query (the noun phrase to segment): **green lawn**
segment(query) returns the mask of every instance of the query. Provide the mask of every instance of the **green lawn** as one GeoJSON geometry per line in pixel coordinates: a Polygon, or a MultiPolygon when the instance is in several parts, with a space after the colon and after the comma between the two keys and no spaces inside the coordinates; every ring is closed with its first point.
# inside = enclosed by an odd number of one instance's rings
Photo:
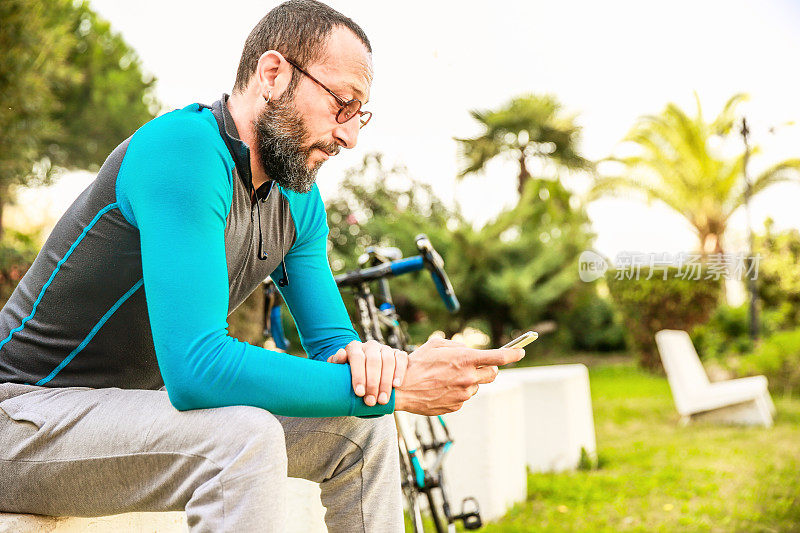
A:
{"type": "Polygon", "coordinates": [[[679,426],[666,379],[646,374],[629,364],[599,365],[589,369],[600,467],[596,470],[554,474],[529,474],[527,501],[514,507],[503,519],[484,528],[485,533],[547,531],[800,531],[800,400],[773,396],[778,412],[775,427],[769,429],[703,425],[679,426]]]}

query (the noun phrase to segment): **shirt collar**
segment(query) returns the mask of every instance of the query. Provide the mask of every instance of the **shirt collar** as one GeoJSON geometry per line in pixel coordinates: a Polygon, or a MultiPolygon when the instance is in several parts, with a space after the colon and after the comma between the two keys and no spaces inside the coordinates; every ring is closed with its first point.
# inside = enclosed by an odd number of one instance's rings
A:
{"type": "Polygon", "coordinates": [[[229,94],[223,93],[221,99],[213,103],[211,107],[212,112],[217,122],[222,137],[234,161],[238,173],[248,191],[252,189],[252,177],[250,163],[250,150],[247,144],[239,138],[239,134],[234,121],[227,104],[229,94]]]}

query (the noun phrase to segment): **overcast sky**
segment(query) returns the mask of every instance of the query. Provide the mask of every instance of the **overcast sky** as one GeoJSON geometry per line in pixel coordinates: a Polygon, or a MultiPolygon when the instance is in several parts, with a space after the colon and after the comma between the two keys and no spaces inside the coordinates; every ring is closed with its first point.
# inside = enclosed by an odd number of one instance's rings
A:
{"type": "MultiPolygon", "coordinates": [[[[800,120],[800,77],[796,67],[800,51],[800,3],[788,0],[742,1],[507,1],[380,1],[355,0],[329,2],[364,27],[373,44],[375,77],[368,109],[374,112],[373,120],[360,136],[358,148],[344,152],[324,165],[318,180],[324,196],[334,194],[343,170],[358,163],[367,151],[383,151],[391,161],[404,162],[416,178],[432,183],[440,196],[449,201],[458,200],[478,223],[516,201],[514,165],[503,161],[490,166],[488,173],[456,184],[457,152],[453,137],[473,136],[479,132],[468,111],[497,107],[520,92],[553,92],[584,126],[582,148],[588,158],[607,157],[639,115],[658,112],[671,100],[692,111],[697,90],[707,116],[714,116],[729,97],[740,90],[751,94],[751,101],[742,107],[753,125],[753,140],[765,148],[764,155],[753,160],[753,171],[785,157],[800,157],[800,125],[780,127],[771,135],[768,127],[800,120]]],[[[137,50],[145,69],[158,77],[157,96],[171,109],[199,101],[209,103],[231,89],[243,42],[252,27],[277,1],[139,1],[91,0],[91,4],[137,50]]],[[[605,200],[589,206],[597,237],[596,248],[612,257],[620,251],[691,251],[697,244],[686,222],[665,208],[621,200],[605,200]]],[[[767,214],[775,218],[779,227],[800,227],[800,185],[784,185],[766,193],[754,203],[754,219],[760,223],[767,214]]],[[[745,228],[742,212],[732,221],[732,240],[737,243],[745,228]]],[[[569,186],[580,189],[586,185],[577,178],[569,186]]],[[[58,197],[69,196],[62,183],[58,197]]],[[[87,176],[72,181],[86,184],[87,176]]]]}

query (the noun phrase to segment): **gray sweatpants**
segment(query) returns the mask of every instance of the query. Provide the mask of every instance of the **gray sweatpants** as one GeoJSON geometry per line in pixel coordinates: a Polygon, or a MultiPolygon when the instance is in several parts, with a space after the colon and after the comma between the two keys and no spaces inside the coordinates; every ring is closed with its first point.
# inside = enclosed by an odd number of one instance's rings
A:
{"type": "Polygon", "coordinates": [[[289,517],[284,516],[284,491],[287,475],[319,482],[329,531],[354,532],[403,531],[397,437],[392,415],[367,420],[354,417],[298,418],[277,416],[257,407],[237,406],[179,412],[171,406],[165,390],[94,389],[82,387],[52,388],[2,383],[0,389],[0,511],[65,516],[95,516],[136,511],[185,511],[191,532],[281,531],[289,517]]]}

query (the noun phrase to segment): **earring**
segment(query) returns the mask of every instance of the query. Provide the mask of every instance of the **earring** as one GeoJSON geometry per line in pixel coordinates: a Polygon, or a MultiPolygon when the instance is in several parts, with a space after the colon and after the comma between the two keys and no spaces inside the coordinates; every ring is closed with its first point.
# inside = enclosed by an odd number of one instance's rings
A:
{"type": "Polygon", "coordinates": [[[264,98],[267,104],[270,102],[271,98],[271,91],[268,91],[268,96],[264,98]]]}

